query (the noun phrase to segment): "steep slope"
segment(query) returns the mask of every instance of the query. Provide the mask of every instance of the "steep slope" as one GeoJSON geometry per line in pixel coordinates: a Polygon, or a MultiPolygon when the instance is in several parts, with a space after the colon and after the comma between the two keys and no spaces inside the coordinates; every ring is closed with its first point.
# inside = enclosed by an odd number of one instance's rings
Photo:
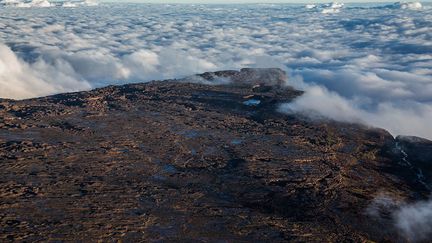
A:
{"type": "Polygon", "coordinates": [[[399,142],[384,130],[328,121],[312,121],[297,115],[285,115],[275,111],[280,102],[288,102],[303,93],[284,86],[285,73],[277,69],[245,69],[240,71],[228,71],[203,74],[183,80],[173,80],[108,87],[87,92],[72,93],[21,101],[0,100],[0,239],[35,241],[59,240],[88,241],[119,239],[125,241],[146,241],[205,242],[226,241],[241,242],[262,241],[281,242],[286,241],[311,242],[334,241],[405,241],[404,236],[398,234],[391,220],[372,218],[367,210],[373,199],[385,192],[402,201],[424,199],[430,192],[417,177],[417,171],[403,162],[399,142]]]}

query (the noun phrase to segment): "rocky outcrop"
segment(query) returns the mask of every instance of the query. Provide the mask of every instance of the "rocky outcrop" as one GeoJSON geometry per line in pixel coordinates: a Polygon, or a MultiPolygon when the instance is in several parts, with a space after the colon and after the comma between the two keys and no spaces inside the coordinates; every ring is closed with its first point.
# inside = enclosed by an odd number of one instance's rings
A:
{"type": "MultiPolygon", "coordinates": [[[[275,109],[280,102],[288,102],[303,93],[285,86],[285,74],[279,69],[246,69],[239,71],[226,71],[198,75],[207,83],[187,83],[183,79],[108,87],[87,92],[64,94],[30,100],[0,102],[0,241],[138,241],[215,242],[219,241],[258,242],[387,241],[405,241],[390,222],[375,222],[365,211],[375,197],[384,191],[404,200],[424,198],[430,193],[421,183],[409,174],[398,173],[408,167],[394,151],[398,144],[387,131],[328,121],[315,122],[299,116],[280,114],[275,109]],[[207,85],[222,77],[230,80],[221,85],[207,85]]],[[[408,155],[416,149],[406,148],[408,155]]]]}
{"type": "MultiPolygon", "coordinates": [[[[222,78],[228,79],[231,85],[247,85],[252,86],[259,85],[274,86],[281,87],[285,86],[287,79],[287,75],[283,70],[276,68],[244,68],[239,71],[232,70],[228,71],[208,72],[201,74],[195,75],[209,81],[213,81],[222,78]]],[[[185,81],[189,81],[187,77],[185,81]]]]}
{"type": "Polygon", "coordinates": [[[405,160],[417,171],[419,177],[424,180],[426,184],[430,187],[432,187],[432,141],[425,139],[417,137],[409,136],[397,136],[396,141],[401,150],[405,160]]]}

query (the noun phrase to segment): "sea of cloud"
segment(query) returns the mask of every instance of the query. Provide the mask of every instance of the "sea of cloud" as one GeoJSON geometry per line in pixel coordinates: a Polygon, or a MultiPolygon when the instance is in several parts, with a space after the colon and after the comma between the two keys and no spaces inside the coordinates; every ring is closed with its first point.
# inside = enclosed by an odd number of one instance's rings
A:
{"type": "Polygon", "coordinates": [[[432,139],[432,24],[432,7],[428,5],[385,4],[363,5],[357,4],[313,6],[278,4],[231,5],[196,5],[98,4],[91,1],[46,4],[44,0],[34,0],[30,2],[18,0],[3,0],[0,5],[0,97],[20,99],[70,91],[85,90],[106,85],[181,77],[200,72],[247,67],[279,67],[288,71],[290,77],[289,84],[308,92],[294,102],[280,106],[281,112],[299,112],[314,117],[324,117],[351,122],[362,122],[369,125],[386,128],[395,135],[399,134],[416,135],[432,139]],[[26,3],[29,7],[16,7],[26,3]]]}

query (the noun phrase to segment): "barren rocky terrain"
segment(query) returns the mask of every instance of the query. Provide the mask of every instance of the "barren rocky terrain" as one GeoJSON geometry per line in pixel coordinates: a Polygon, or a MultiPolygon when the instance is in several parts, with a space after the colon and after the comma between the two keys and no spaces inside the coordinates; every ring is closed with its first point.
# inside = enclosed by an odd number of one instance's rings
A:
{"type": "Polygon", "coordinates": [[[303,93],[284,85],[285,74],[279,69],[244,69],[240,71],[207,73],[183,80],[172,80],[107,87],[86,92],[72,93],[20,101],[0,100],[0,241],[62,241],[187,242],[318,242],[407,241],[395,228],[389,217],[375,218],[367,214],[367,209],[374,198],[384,192],[406,202],[424,199],[430,194],[432,145],[430,141],[407,137],[394,138],[385,130],[325,120],[313,121],[300,115],[288,115],[277,112],[278,104],[291,101],[303,93]],[[429,172],[418,178],[418,169],[429,172]]]}

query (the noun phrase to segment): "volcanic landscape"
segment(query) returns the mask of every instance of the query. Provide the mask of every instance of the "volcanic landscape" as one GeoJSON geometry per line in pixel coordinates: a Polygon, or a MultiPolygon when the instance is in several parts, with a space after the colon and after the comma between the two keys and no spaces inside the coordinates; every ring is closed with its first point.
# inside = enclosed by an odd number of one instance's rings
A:
{"type": "Polygon", "coordinates": [[[0,100],[0,241],[51,242],[73,241],[176,242],[364,242],[368,241],[401,242],[416,240],[396,226],[394,214],[403,204],[424,200],[430,195],[432,146],[430,141],[414,137],[394,137],[385,130],[324,119],[311,119],[301,114],[278,113],[279,104],[293,101],[304,93],[285,85],[287,76],[281,69],[243,69],[239,71],[225,71],[201,74],[183,79],[111,86],[94,90],[23,100],[0,100]]]}

